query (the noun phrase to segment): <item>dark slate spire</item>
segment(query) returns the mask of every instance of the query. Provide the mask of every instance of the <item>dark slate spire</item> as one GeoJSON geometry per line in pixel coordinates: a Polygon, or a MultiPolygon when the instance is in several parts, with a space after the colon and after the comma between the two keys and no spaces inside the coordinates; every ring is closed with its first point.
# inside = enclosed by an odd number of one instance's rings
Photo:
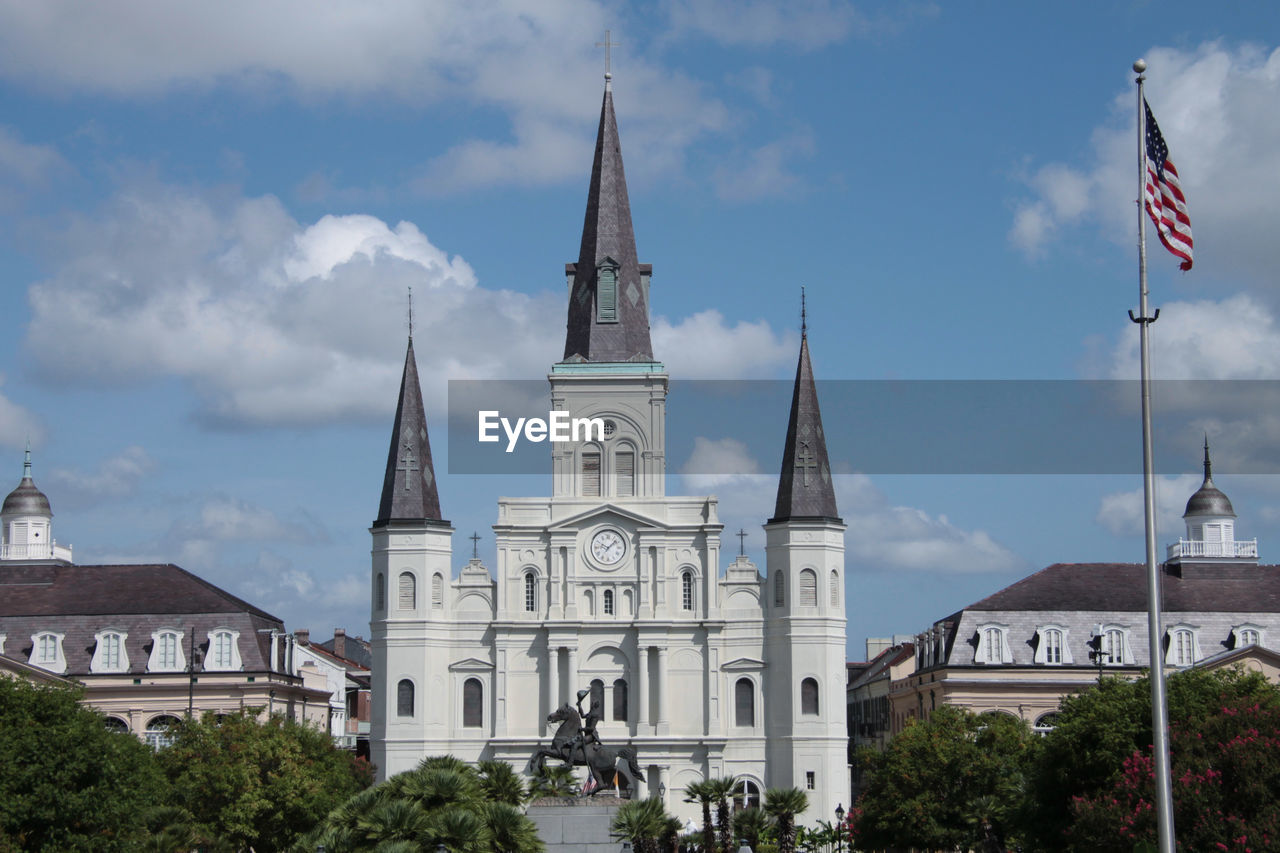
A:
{"type": "Polygon", "coordinates": [[[442,521],[440,505],[434,473],[424,409],[412,341],[410,336],[384,479],[379,511],[374,527],[396,521],[442,521]]]}
{"type": "Polygon", "coordinates": [[[653,360],[648,311],[648,265],[639,265],[610,83],[606,80],[578,263],[566,265],[566,277],[571,279],[564,361],[569,362],[636,362],[653,360]]]}
{"type": "Polygon", "coordinates": [[[839,520],[828,456],[807,340],[807,323],[802,318],[802,339],[774,514],[769,523],[801,519],[828,519],[839,520]]]}
{"type": "Polygon", "coordinates": [[[1232,506],[1226,495],[1217,488],[1212,479],[1208,439],[1206,433],[1204,447],[1204,479],[1201,487],[1189,498],[1183,518],[1194,516],[1221,516],[1236,517],[1232,506]]]}

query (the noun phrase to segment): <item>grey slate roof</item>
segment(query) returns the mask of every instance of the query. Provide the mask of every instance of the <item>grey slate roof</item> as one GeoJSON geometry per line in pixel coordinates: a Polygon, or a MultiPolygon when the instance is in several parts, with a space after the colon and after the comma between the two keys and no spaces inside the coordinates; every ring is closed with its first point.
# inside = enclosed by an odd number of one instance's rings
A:
{"type": "Polygon", "coordinates": [[[409,339],[378,513],[374,526],[384,526],[391,521],[441,521],[441,511],[412,339],[409,339]]]}
{"type": "Polygon", "coordinates": [[[802,334],[801,344],[774,514],[769,523],[797,519],[814,518],[839,519],[824,433],[810,358],[806,334],[802,334]]]}
{"type": "Polygon", "coordinates": [[[654,360],[650,336],[647,286],[641,280],[619,139],[611,90],[605,86],[578,262],[565,268],[574,277],[570,292],[564,361],[641,362],[654,360]],[[617,322],[597,322],[597,270],[608,258],[617,266],[617,322]]]}

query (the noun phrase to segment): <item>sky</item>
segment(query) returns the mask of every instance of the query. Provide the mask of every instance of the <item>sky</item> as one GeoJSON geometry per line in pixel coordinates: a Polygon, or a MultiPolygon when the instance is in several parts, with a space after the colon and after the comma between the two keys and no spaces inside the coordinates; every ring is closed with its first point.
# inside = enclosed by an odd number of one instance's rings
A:
{"type": "MultiPolygon", "coordinates": [[[[634,3],[563,0],[469,4],[388,2],[170,4],[0,1],[0,460],[17,485],[26,441],[56,515],[53,534],[82,563],[175,562],[316,636],[368,633],[369,526],[376,515],[407,331],[406,291],[414,289],[414,336],[445,515],[455,524],[455,569],[467,562],[472,531],[491,566],[497,496],[547,494],[546,476],[449,473],[444,411],[449,379],[540,379],[562,352],[566,305],[562,264],[577,258],[609,29],[614,94],[640,259],[651,264],[654,353],[678,379],[788,380],[799,348],[798,288],[808,288],[811,356],[820,381],[1137,379],[1137,187],[1133,59],[1147,59],[1146,92],[1188,194],[1197,259],[1189,273],[1149,238],[1153,371],[1159,379],[1280,380],[1280,219],[1280,6],[1264,2],[1055,4],[713,0],[634,3]]],[[[862,659],[864,638],[914,632],[1052,562],[1143,561],[1139,433],[1131,431],[1133,470],[1111,473],[894,473],[840,409],[825,425],[847,448],[836,491],[845,522],[850,659],[862,659]]],[[[1238,538],[1258,538],[1263,561],[1280,561],[1280,483],[1276,471],[1280,405],[1260,393],[1230,396],[1156,433],[1171,462],[1158,482],[1160,547],[1178,538],[1206,432],[1214,446],[1216,479],[1238,510],[1238,538]]],[[[688,459],[669,458],[669,493],[717,493],[730,556],[744,528],[747,554],[764,567],[762,523],[771,513],[787,412],[757,412],[778,434],[771,453],[742,443],[716,418],[698,420],[688,459]],[[725,474],[707,474],[706,458],[728,460],[725,474]]],[[[957,394],[919,415],[925,443],[947,436],[966,402],[957,394]]],[[[989,443],[1011,441],[1005,415],[993,411],[989,443]]],[[[1049,438],[1032,434],[1017,452],[1033,455],[1049,438]]]]}

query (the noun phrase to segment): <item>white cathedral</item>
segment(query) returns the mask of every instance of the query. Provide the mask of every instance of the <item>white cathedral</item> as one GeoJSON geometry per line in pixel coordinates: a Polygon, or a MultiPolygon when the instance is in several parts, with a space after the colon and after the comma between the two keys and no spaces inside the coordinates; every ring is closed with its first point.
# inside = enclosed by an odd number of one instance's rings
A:
{"type": "Polygon", "coordinates": [[[610,84],[606,80],[578,263],[565,265],[569,296],[565,355],[550,371],[551,409],[604,420],[604,440],[553,445],[552,497],[499,499],[494,573],[474,558],[454,578],[452,528],[441,513],[412,341],[408,347],[377,519],[372,533],[373,760],[382,779],[412,768],[425,756],[449,753],[469,761],[496,757],[520,768],[557,728],[546,716],[585,688],[604,710],[597,733],[604,744],[633,747],[646,777],[641,795],[664,795],[669,811],[691,817],[695,807],[683,804],[685,786],[708,777],[738,776],[742,803],[757,804],[765,787],[798,787],[810,796],[804,822],[826,819],[850,801],[845,710],[844,524],[838,514],[806,336],[802,337],[774,514],[765,524],[768,579],[743,555],[723,565],[716,496],[668,496],[665,487],[665,411],[669,377],[651,349],[649,325],[650,265],[638,263],[610,84]]]}

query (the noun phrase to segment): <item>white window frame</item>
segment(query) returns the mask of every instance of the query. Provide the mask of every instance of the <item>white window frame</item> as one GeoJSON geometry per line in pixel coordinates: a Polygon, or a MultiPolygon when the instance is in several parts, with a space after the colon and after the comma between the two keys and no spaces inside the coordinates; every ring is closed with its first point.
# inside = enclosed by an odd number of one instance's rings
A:
{"type": "Polygon", "coordinates": [[[977,627],[979,641],[975,650],[973,663],[981,665],[999,665],[1014,663],[1008,639],[1008,626],[996,623],[984,623],[977,627]],[[993,635],[996,639],[1000,647],[994,650],[989,647],[993,635]]]}
{"type": "Polygon", "coordinates": [[[697,602],[696,589],[697,585],[696,580],[696,576],[692,569],[685,568],[681,573],[681,608],[682,612],[691,613],[695,611],[697,602]]]}
{"type": "Polygon", "coordinates": [[[602,614],[606,616],[614,616],[616,611],[614,590],[607,588],[603,590],[601,597],[602,603],[602,614]]]}
{"type": "Polygon", "coordinates": [[[32,635],[32,648],[29,663],[42,669],[59,674],[66,674],[67,666],[63,648],[64,633],[49,631],[41,631],[32,635]],[[51,658],[41,653],[47,644],[42,645],[41,640],[46,638],[51,638],[53,642],[52,648],[53,654],[51,658]]]}
{"type": "Polygon", "coordinates": [[[531,569],[527,569],[523,574],[523,594],[524,602],[523,611],[529,613],[536,613],[538,609],[537,604],[537,575],[535,571],[531,569]]]}
{"type": "MultiPolygon", "coordinates": [[[[1233,627],[1232,631],[1234,648],[1241,648],[1250,644],[1244,640],[1243,634],[1246,632],[1252,632],[1256,635],[1256,639],[1251,643],[1260,647],[1264,647],[1266,634],[1264,627],[1251,623],[1246,623],[1233,627]]],[[[0,653],[3,649],[2,644],[2,638],[0,638],[0,653]]]]}
{"type": "Polygon", "coordinates": [[[1168,647],[1165,654],[1165,663],[1172,666],[1187,667],[1192,665],[1203,658],[1199,641],[1199,627],[1184,623],[1179,623],[1167,627],[1168,647]],[[1185,650],[1189,655],[1191,660],[1185,660],[1181,654],[1185,650]],[[1180,642],[1183,638],[1187,638],[1184,645],[1180,642]]]}
{"type": "Polygon", "coordinates": [[[1051,666],[1069,665],[1074,663],[1070,648],[1069,629],[1059,624],[1048,624],[1037,627],[1038,640],[1033,663],[1051,666]],[[1049,660],[1049,634],[1056,631],[1060,637],[1060,658],[1057,662],[1049,660]]]}
{"type": "Polygon", "coordinates": [[[152,642],[152,648],[147,668],[147,672],[183,672],[186,668],[185,652],[182,632],[172,628],[162,628],[151,634],[152,642]],[[176,654],[176,665],[171,668],[162,665],[162,639],[166,636],[175,636],[176,654]]]}
{"type": "Polygon", "coordinates": [[[1105,624],[1096,627],[1096,636],[1102,636],[1101,649],[1108,657],[1103,666],[1112,666],[1133,665],[1134,661],[1133,655],[1130,628],[1114,624],[1105,624]],[[1114,634],[1118,635],[1121,641],[1120,660],[1114,660],[1114,650],[1109,647],[1108,638],[1114,634]]]}
{"type": "Polygon", "coordinates": [[[238,642],[241,633],[223,625],[210,630],[207,635],[209,646],[202,668],[206,671],[243,671],[243,665],[238,642]],[[219,636],[230,638],[230,659],[228,664],[223,664],[216,659],[216,645],[219,636]]]}
{"type": "Polygon", "coordinates": [[[4,654],[4,646],[7,639],[7,635],[0,631],[0,655],[4,654]]]}
{"type": "Polygon", "coordinates": [[[90,665],[90,673],[125,673],[129,671],[129,660],[127,650],[127,643],[128,633],[122,630],[113,628],[105,628],[95,634],[95,646],[90,665]],[[117,661],[115,666],[109,665],[108,644],[109,636],[116,636],[119,644],[117,661]]]}

